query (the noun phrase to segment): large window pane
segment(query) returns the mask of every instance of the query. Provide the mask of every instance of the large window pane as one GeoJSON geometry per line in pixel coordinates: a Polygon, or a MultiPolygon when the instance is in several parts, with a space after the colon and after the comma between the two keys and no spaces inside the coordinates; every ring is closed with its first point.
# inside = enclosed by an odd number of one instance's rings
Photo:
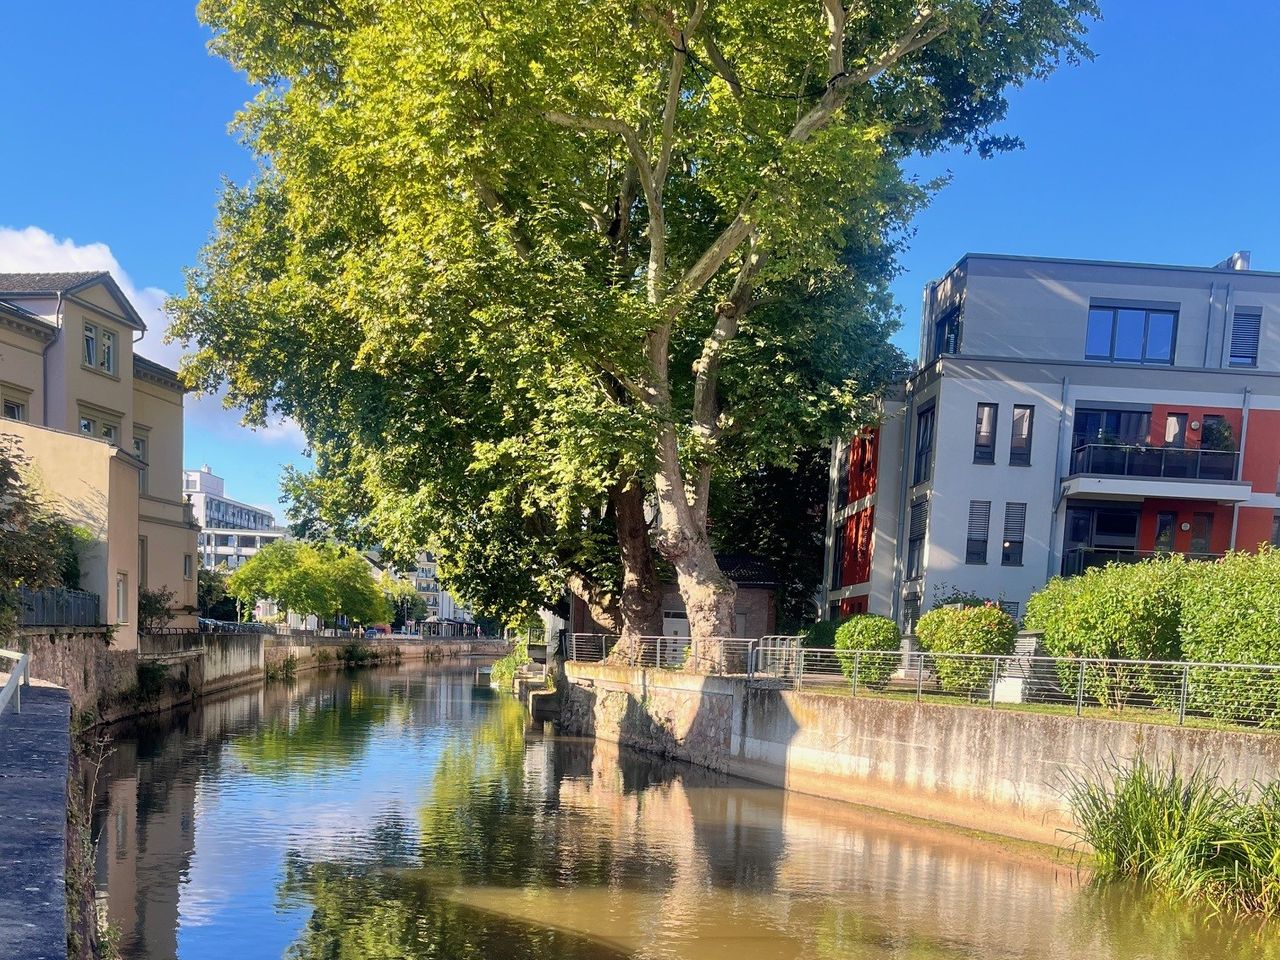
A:
{"type": "Polygon", "coordinates": [[[1146,313],[1140,310],[1123,309],[1116,311],[1116,329],[1114,359],[1126,361],[1140,361],[1143,356],[1143,341],[1146,318],[1146,313]]]}
{"type": "Polygon", "coordinates": [[[1172,362],[1173,354],[1174,314],[1163,312],[1152,312],[1148,316],[1147,343],[1145,357],[1148,361],[1172,362]]]}
{"type": "Polygon", "coordinates": [[[1114,310],[1094,308],[1089,311],[1086,341],[1086,357],[1107,358],[1111,356],[1112,327],[1114,316],[1114,310]]]}

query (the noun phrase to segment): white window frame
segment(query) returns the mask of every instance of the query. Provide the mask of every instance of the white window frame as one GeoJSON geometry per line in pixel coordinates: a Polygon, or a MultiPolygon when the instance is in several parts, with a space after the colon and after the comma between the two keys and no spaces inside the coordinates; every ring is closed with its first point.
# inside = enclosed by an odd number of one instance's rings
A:
{"type": "Polygon", "coordinates": [[[118,571],[116,578],[116,624],[124,625],[129,623],[128,614],[129,616],[128,601],[129,596],[128,587],[128,572],[118,571]]]}
{"type": "Polygon", "coordinates": [[[118,337],[115,332],[106,328],[101,328],[100,369],[115,376],[117,365],[117,351],[118,337]]]}
{"type": "Polygon", "coordinates": [[[139,490],[141,494],[148,494],[149,454],[149,430],[135,425],[133,439],[133,455],[145,465],[139,472],[139,490]]]}
{"type": "Polygon", "coordinates": [[[82,351],[82,365],[95,370],[99,362],[99,326],[85,319],[83,326],[82,351]]]}
{"type": "Polygon", "coordinates": [[[20,422],[30,422],[30,404],[31,390],[4,383],[0,383],[0,417],[20,422]],[[16,412],[16,416],[10,416],[5,407],[12,407],[16,412]]]}
{"type": "Polygon", "coordinates": [[[189,581],[193,579],[194,573],[194,558],[192,554],[187,553],[183,555],[183,579],[189,581]]]}

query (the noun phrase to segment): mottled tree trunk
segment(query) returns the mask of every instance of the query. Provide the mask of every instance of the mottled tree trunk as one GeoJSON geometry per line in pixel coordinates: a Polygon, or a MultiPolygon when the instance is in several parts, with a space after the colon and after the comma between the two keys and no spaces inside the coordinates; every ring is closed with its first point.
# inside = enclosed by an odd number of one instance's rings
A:
{"type": "Polygon", "coordinates": [[[662,433],[659,444],[659,468],[655,477],[659,524],[658,546],[661,553],[675,568],[678,586],[687,611],[690,636],[690,653],[685,668],[700,672],[741,672],[745,667],[745,656],[726,647],[722,640],[734,636],[736,625],[735,611],[736,585],[721,572],[706,533],[706,490],[696,490],[692,501],[683,479],[674,427],[668,427],[662,433]]]}
{"type": "Polygon", "coordinates": [[[611,494],[622,566],[622,578],[619,604],[621,624],[620,638],[612,658],[627,663],[651,662],[655,650],[647,648],[641,638],[661,636],[662,630],[662,595],[645,512],[645,497],[643,488],[638,480],[633,479],[624,486],[617,487],[611,494]]]}

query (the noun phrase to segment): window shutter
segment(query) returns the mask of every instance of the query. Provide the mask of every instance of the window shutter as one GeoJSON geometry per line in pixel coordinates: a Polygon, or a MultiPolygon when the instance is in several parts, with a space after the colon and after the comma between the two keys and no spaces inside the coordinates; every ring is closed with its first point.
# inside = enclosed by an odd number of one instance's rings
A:
{"type": "Polygon", "coordinates": [[[1231,363],[1252,363],[1256,362],[1260,337],[1261,316],[1257,314],[1236,313],[1233,318],[1230,353],[1231,363]]]}
{"type": "Polygon", "coordinates": [[[973,540],[987,540],[990,522],[991,501],[971,501],[969,510],[968,531],[968,539],[973,540]]]}
{"type": "Polygon", "coordinates": [[[911,539],[924,538],[927,526],[927,501],[922,500],[912,505],[911,510],[909,535],[911,539]]]}
{"type": "Polygon", "coordinates": [[[1006,504],[1004,527],[1004,540],[1011,542],[1019,542],[1024,540],[1027,505],[1026,503],[1011,503],[1006,504]]]}

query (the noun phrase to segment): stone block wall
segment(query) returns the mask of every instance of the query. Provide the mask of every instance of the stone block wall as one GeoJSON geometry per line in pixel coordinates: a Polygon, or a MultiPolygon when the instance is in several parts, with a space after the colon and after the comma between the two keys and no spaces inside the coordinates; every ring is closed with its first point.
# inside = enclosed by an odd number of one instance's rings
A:
{"type": "Polygon", "coordinates": [[[98,711],[100,706],[135,686],[137,677],[137,651],[114,649],[111,643],[111,631],[105,627],[19,627],[14,641],[17,649],[30,655],[31,677],[63,686],[70,692],[73,711],[98,711]]]}

